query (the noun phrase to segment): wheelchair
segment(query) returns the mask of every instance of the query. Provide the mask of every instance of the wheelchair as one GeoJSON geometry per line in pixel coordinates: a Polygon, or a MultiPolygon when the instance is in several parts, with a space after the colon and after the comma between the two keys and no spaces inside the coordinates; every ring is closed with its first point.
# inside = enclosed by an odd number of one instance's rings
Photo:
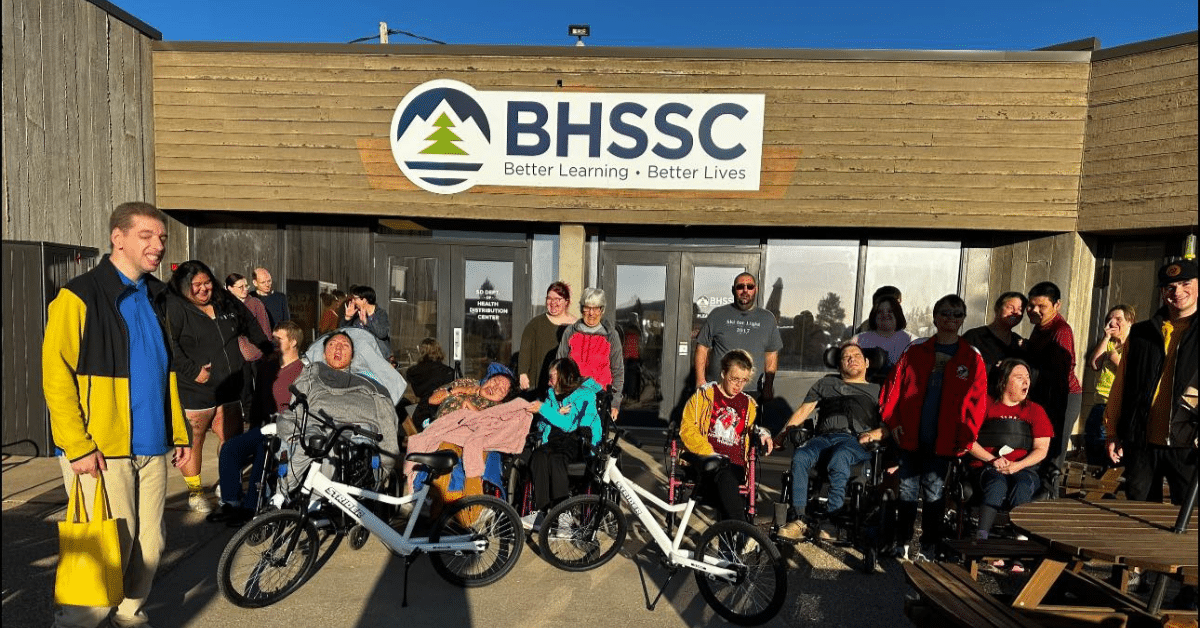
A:
{"type": "MultiPolygon", "coordinates": [[[[697,481],[697,470],[680,457],[686,452],[679,435],[679,424],[674,422],[668,426],[666,444],[664,448],[666,473],[667,503],[673,505],[683,502],[694,489],[697,481]]],[[[752,522],[757,512],[757,495],[758,457],[765,445],[760,442],[758,430],[752,429],[747,431],[744,437],[749,440],[745,478],[739,487],[739,494],[747,501],[746,513],[752,522]]],[[[676,523],[674,513],[669,513],[667,524],[667,532],[672,532],[676,523]]]]}
{"type": "MultiPolygon", "coordinates": [[[[505,479],[508,501],[522,517],[535,512],[534,484],[531,469],[529,464],[532,452],[541,442],[541,433],[535,417],[527,436],[525,448],[521,454],[505,457],[503,475],[505,479]]],[[[567,463],[567,471],[569,482],[569,496],[597,493],[598,489],[594,478],[598,475],[597,459],[592,450],[591,443],[582,436],[576,435],[579,440],[580,451],[586,452],[586,459],[567,463]]],[[[603,422],[606,430],[611,426],[610,414],[612,405],[613,391],[611,385],[597,395],[597,411],[603,422]]]]}
{"type": "MultiPolygon", "coordinates": [[[[972,538],[978,529],[978,511],[983,502],[983,492],[980,483],[980,470],[969,465],[973,458],[969,453],[954,460],[947,475],[944,492],[946,503],[946,528],[949,535],[957,539],[972,538]]],[[[1031,452],[1033,445],[1032,429],[1029,423],[1016,419],[992,419],[984,422],[976,439],[981,446],[995,448],[1006,446],[1031,452]]],[[[1009,527],[1008,511],[1001,509],[992,530],[1005,530],[1009,527]]],[[[1039,468],[1039,479],[1046,484],[1039,468]]],[[[1040,499],[1035,492],[1034,500],[1040,499]]]]}
{"type": "MultiPolygon", "coordinates": [[[[889,458],[890,452],[885,444],[876,442],[864,446],[870,456],[867,460],[851,466],[846,488],[844,508],[826,521],[836,527],[839,533],[834,538],[823,538],[817,525],[809,525],[809,532],[801,542],[827,543],[853,547],[863,554],[862,570],[867,573],[874,573],[881,553],[892,540],[889,535],[894,534],[895,504],[899,491],[893,476],[885,471],[894,464],[889,458]]],[[[824,450],[809,471],[809,493],[807,500],[806,513],[824,513],[829,487],[827,468],[833,448],[824,450]]],[[[780,496],[775,509],[771,535],[778,543],[790,542],[778,536],[779,529],[797,516],[792,505],[792,472],[790,467],[782,473],[780,496]]],[[[793,429],[787,434],[788,442],[798,449],[813,436],[809,429],[793,429]]],[[[817,516],[806,514],[811,523],[821,523],[825,515],[817,516]]]]}

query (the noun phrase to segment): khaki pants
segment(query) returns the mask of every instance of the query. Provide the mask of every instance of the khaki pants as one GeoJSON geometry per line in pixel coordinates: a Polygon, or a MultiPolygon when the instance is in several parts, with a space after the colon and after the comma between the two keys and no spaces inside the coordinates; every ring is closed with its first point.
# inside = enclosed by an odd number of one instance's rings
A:
{"type": "MultiPolygon", "coordinates": [[[[164,511],[170,454],[155,456],[140,456],[130,459],[106,459],[105,484],[112,517],[119,520],[118,525],[124,569],[125,598],[113,613],[112,620],[115,625],[124,627],[146,624],[148,620],[144,609],[165,545],[164,511]]],[[[58,628],[96,628],[113,611],[109,607],[61,606],[55,615],[54,625],[58,628]]],[[[93,513],[95,481],[89,474],[81,477],[87,512],[93,513]]],[[[66,491],[71,491],[75,475],[66,456],[59,456],[66,491]]]]}

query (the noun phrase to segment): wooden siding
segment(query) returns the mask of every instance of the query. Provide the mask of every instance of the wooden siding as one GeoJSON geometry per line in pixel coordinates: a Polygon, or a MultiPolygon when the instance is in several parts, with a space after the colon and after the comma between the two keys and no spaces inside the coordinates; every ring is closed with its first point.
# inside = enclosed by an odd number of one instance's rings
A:
{"type": "Polygon", "coordinates": [[[221,282],[229,273],[236,272],[249,277],[254,268],[262,266],[271,271],[277,289],[286,291],[286,282],[290,279],[335,282],[345,291],[351,284],[371,284],[374,278],[371,229],[364,220],[357,220],[355,224],[332,224],[327,220],[321,223],[289,224],[250,219],[243,216],[229,216],[229,220],[192,225],[194,255],[211,267],[221,282]]]}
{"type": "Polygon", "coordinates": [[[1094,62],[1089,98],[1090,104],[1080,197],[1079,231],[1126,231],[1132,229],[1178,228],[1197,225],[1197,45],[1194,40],[1189,44],[1094,62]]]}
{"type": "MultiPolygon", "coordinates": [[[[3,0],[3,129],[4,157],[2,219],[4,239],[54,242],[109,250],[108,216],[117,204],[132,200],[155,201],[150,39],[140,31],[84,0],[3,0]]],[[[180,257],[186,252],[186,228],[171,220],[169,256],[180,257]]]]}
{"type": "Polygon", "coordinates": [[[930,227],[935,228],[1073,230],[1076,221],[1089,63],[1068,61],[707,59],[606,58],[505,53],[468,56],[403,53],[404,47],[382,48],[388,53],[219,50],[175,44],[154,50],[154,84],[158,199],[169,208],[518,220],[589,223],[930,227]],[[765,93],[766,109],[762,187],[758,192],[584,190],[481,186],[448,197],[419,190],[400,173],[392,158],[387,135],[394,108],[412,87],[434,78],[452,78],[485,90],[554,90],[596,91],[765,93]]]}

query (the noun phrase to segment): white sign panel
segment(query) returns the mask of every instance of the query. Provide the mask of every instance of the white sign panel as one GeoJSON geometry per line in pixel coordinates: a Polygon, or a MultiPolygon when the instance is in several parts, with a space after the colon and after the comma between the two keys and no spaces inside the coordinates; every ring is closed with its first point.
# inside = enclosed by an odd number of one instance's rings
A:
{"type": "Polygon", "coordinates": [[[478,185],[669,190],[759,190],[765,99],[763,94],[664,94],[477,91],[464,83],[450,80],[435,80],[416,87],[401,101],[393,117],[390,136],[393,155],[402,172],[421,189],[450,195],[478,185]]]}

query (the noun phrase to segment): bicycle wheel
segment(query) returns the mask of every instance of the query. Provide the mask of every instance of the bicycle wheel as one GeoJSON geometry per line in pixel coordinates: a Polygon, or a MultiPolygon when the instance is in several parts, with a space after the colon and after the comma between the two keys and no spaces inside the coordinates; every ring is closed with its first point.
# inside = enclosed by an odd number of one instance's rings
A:
{"type": "Polygon", "coordinates": [[[303,519],[298,511],[278,510],[261,515],[239,530],[230,540],[223,552],[218,565],[218,585],[221,592],[231,603],[244,608],[259,608],[279,602],[299,588],[307,579],[315,563],[319,548],[318,533],[312,521],[303,519]]]}
{"type": "Polygon", "coordinates": [[[786,566],[778,550],[771,542],[766,533],[744,521],[728,520],[711,525],[699,538],[696,559],[734,569],[738,575],[732,582],[698,571],[695,576],[699,589],[706,602],[720,615],[729,621],[741,625],[756,625],[768,621],[779,612],[786,598],[786,566]]]}
{"type": "Polygon", "coordinates": [[[483,495],[473,495],[455,501],[448,505],[433,527],[429,541],[437,544],[442,538],[465,535],[474,540],[486,540],[486,547],[481,552],[456,552],[438,551],[430,552],[430,558],[434,568],[447,582],[465,587],[485,586],[500,579],[512,569],[521,555],[524,543],[524,532],[517,514],[512,506],[494,497],[483,495]]]}
{"type": "Polygon", "coordinates": [[[539,532],[539,545],[542,555],[551,565],[566,571],[576,572],[589,570],[600,566],[612,559],[622,547],[626,537],[628,522],[618,505],[597,495],[580,495],[563,501],[548,512],[539,532]]]}

